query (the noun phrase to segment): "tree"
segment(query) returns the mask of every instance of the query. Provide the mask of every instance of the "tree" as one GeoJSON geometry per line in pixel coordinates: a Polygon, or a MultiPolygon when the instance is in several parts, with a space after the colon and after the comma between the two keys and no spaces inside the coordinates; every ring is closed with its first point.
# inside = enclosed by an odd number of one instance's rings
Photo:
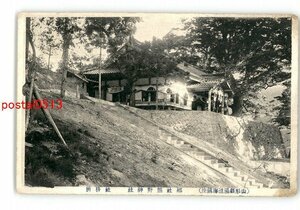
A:
{"type": "Polygon", "coordinates": [[[80,31],[80,27],[78,25],[78,21],[77,23],[78,18],[58,17],[60,18],[56,18],[56,23],[55,21],[57,31],[61,36],[63,41],[62,46],[63,51],[62,56],[62,60],[61,67],[60,67],[62,71],[61,92],[61,97],[64,98],[65,94],[65,85],[67,74],[68,68],[69,68],[68,64],[69,60],[69,52],[70,46],[74,45],[73,44],[73,40],[78,32],[80,31]]]}
{"type": "Polygon", "coordinates": [[[60,47],[61,43],[57,36],[55,29],[55,19],[50,17],[51,18],[41,18],[40,21],[43,22],[47,26],[45,30],[40,34],[40,48],[43,53],[47,55],[48,55],[47,65],[47,69],[50,70],[50,63],[51,57],[54,51],[58,49],[60,47]]]}
{"type": "Polygon", "coordinates": [[[109,61],[108,59],[109,67],[119,69],[127,80],[127,83],[125,87],[125,92],[127,92],[128,93],[126,101],[130,100],[130,105],[134,105],[133,95],[135,87],[135,83],[142,75],[143,70],[145,67],[145,63],[143,63],[143,59],[147,57],[148,53],[148,51],[144,49],[145,45],[141,45],[141,43],[131,37],[130,37],[129,41],[122,46],[122,47],[117,50],[113,50],[111,54],[109,61]]]}
{"type": "Polygon", "coordinates": [[[95,47],[99,48],[99,98],[101,98],[101,76],[102,50],[104,48],[108,48],[109,53],[115,53],[123,44],[127,42],[129,38],[136,30],[135,25],[140,19],[135,17],[100,17],[96,18],[85,18],[85,31],[87,36],[90,41],[88,45],[91,45],[95,47]]]}
{"type": "Polygon", "coordinates": [[[185,22],[185,27],[187,34],[188,43],[191,47],[190,53],[194,56],[198,56],[199,60],[203,60],[202,65],[207,72],[217,71],[231,74],[235,73],[239,74],[238,80],[237,78],[233,110],[236,115],[241,114],[244,105],[244,101],[248,96],[249,92],[254,92],[267,86],[271,86],[290,77],[290,74],[282,71],[283,67],[291,64],[291,18],[195,18],[194,18],[189,21],[185,22]]]}
{"type": "MultiPolygon", "coordinates": [[[[33,40],[32,26],[32,22],[30,17],[27,17],[26,20],[26,40],[25,57],[26,67],[28,70],[26,77],[26,84],[29,84],[29,89],[27,101],[31,102],[33,97],[34,84],[36,69],[36,51],[35,46],[33,40]],[[32,53],[32,57],[33,58],[29,59],[29,46],[31,47],[32,53]]],[[[26,113],[25,130],[26,132],[29,124],[30,113],[30,109],[28,109],[26,113]]]]}
{"type": "Polygon", "coordinates": [[[290,126],[291,120],[291,80],[287,80],[289,81],[284,82],[284,84],[287,88],[282,92],[281,96],[275,97],[282,103],[277,107],[274,108],[280,111],[279,112],[278,116],[273,120],[277,123],[282,126],[290,126]]]}
{"type": "Polygon", "coordinates": [[[199,59],[201,58],[196,52],[195,54],[195,50],[192,46],[189,38],[183,35],[176,35],[177,30],[178,31],[182,33],[182,29],[177,28],[173,28],[169,33],[164,36],[160,42],[160,47],[161,45],[164,49],[164,53],[175,60],[179,63],[182,62],[186,62],[195,65],[199,65],[199,59]]]}
{"type": "Polygon", "coordinates": [[[145,64],[146,68],[144,74],[148,76],[149,77],[156,77],[156,109],[158,109],[158,77],[162,76],[164,77],[171,74],[175,72],[176,68],[176,64],[174,61],[174,59],[169,56],[165,53],[165,41],[163,40],[158,39],[154,37],[151,43],[149,43],[148,52],[149,50],[148,56],[141,59],[146,62],[145,64]]]}
{"type": "MultiPolygon", "coordinates": [[[[128,43],[126,43],[123,47],[113,54],[113,60],[111,66],[119,69],[127,80],[126,92],[127,92],[130,99],[130,104],[134,106],[134,102],[133,98],[135,89],[135,83],[139,78],[144,77],[156,77],[156,91],[158,91],[158,76],[164,76],[170,73],[174,70],[176,66],[172,58],[168,57],[164,52],[164,48],[163,41],[158,39],[154,38],[152,42],[146,42],[142,43],[138,41],[131,37],[128,43]]],[[[156,97],[158,95],[156,92],[156,97]]]]}

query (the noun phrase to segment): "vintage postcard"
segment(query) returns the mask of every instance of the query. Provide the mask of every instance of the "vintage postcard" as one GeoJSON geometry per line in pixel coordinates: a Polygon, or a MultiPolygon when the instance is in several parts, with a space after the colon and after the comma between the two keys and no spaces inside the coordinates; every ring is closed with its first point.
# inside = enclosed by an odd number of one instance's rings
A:
{"type": "Polygon", "coordinates": [[[174,14],[152,13],[20,13],[18,17],[18,32],[17,101],[12,103],[1,103],[2,109],[17,109],[17,164],[16,184],[18,193],[46,194],[165,195],[246,196],[291,196],[297,193],[297,138],[298,62],[298,20],[297,16],[282,14],[174,14]]]}

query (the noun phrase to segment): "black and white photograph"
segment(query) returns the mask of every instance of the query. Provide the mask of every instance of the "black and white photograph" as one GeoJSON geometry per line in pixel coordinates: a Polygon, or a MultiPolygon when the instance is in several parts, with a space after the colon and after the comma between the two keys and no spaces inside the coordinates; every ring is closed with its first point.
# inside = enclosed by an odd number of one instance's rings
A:
{"type": "Polygon", "coordinates": [[[184,195],[226,196],[293,196],[297,190],[296,176],[297,170],[297,58],[298,35],[297,26],[297,17],[292,15],[259,15],[154,13],[20,13],[18,17],[18,42],[17,101],[13,103],[2,103],[2,109],[17,109],[17,190],[22,193],[61,194],[184,195]]]}

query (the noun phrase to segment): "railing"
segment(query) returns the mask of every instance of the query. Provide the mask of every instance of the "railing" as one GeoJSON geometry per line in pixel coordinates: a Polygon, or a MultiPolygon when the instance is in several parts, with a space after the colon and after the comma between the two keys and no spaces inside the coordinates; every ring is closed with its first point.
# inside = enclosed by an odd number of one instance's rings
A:
{"type": "Polygon", "coordinates": [[[183,104],[184,103],[177,103],[169,101],[167,101],[163,99],[158,99],[158,100],[157,104],[156,101],[146,101],[136,100],[135,102],[135,106],[139,107],[144,106],[154,106],[159,105],[157,106],[169,107],[167,106],[171,107],[183,109],[187,109],[189,110],[192,108],[188,106],[183,104]]]}

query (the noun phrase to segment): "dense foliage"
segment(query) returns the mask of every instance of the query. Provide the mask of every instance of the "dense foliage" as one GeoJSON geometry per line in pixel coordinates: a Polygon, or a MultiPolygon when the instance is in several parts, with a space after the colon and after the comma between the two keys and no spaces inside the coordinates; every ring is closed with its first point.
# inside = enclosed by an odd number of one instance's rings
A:
{"type": "MultiPolygon", "coordinates": [[[[257,108],[254,102],[257,96],[257,91],[280,84],[285,85],[286,89],[281,96],[276,98],[282,103],[275,108],[279,111],[279,116],[275,121],[280,124],[288,125],[289,121],[290,111],[290,84],[289,80],[291,75],[290,69],[291,59],[291,18],[218,18],[199,17],[183,20],[183,29],[174,29],[161,39],[153,38],[152,42],[139,42],[134,37],[136,25],[142,19],[135,17],[101,17],[79,18],[60,17],[56,18],[43,18],[33,21],[34,27],[38,25],[44,25],[39,32],[40,41],[37,47],[44,54],[48,55],[47,67],[51,69],[50,60],[53,52],[61,48],[62,58],[59,69],[63,72],[62,81],[61,96],[64,97],[64,84],[67,68],[78,68],[82,70],[94,66],[104,65],[104,67],[111,66],[119,68],[129,81],[128,89],[132,92],[135,80],[142,76],[158,77],[163,75],[176,74],[176,63],[185,62],[198,66],[202,71],[211,72],[222,72],[226,75],[234,75],[236,80],[234,114],[240,115],[249,110],[257,108]],[[92,58],[89,53],[96,50],[98,54],[92,58]],[[185,31],[180,36],[173,31],[180,30],[185,31]],[[84,49],[78,50],[79,44],[84,45],[84,49]],[[108,55],[105,63],[103,53],[108,55]]],[[[35,34],[33,32],[33,39],[36,43],[35,34]]]]}

